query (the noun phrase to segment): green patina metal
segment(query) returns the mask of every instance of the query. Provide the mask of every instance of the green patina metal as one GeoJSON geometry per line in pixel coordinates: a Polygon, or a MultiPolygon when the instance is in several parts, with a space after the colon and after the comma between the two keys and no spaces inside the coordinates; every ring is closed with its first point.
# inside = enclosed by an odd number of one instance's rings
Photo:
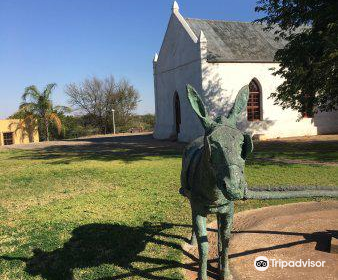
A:
{"type": "Polygon", "coordinates": [[[189,145],[184,151],[181,178],[182,187],[181,193],[189,198],[192,210],[193,230],[196,234],[199,250],[200,261],[199,280],[207,280],[207,268],[208,246],[206,224],[206,218],[208,214],[217,213],[219,236],[219,267],[220,279],[226,279],[230,277],[230,273],[228,265],[228,247],[232,225],[234,209],[233,201],[239,199],[243,199],[247,186],[244,176],[244,171],[245,159],[253,151],[253,146],[251,138],[248,134],[244,134],[236,128],[236,123],[242,112],[245,108],[248,100],[249,90],[248,86],[244,86],[239,92],[228,117],[218,117],[214,120],[209,116],[205,107],[201,99],[195,90],[189,85],[187,85],[188,98],[191,105],[201,122],[205,130],[205,136],[198,138],[189,145]]]}
{"type": "Polygon", "coordinates": [[[242,113],[246,109],[249,93],[248,85],[244,86],[239,92],[235,100],[234,104],[227,117],[222,116],[212,119],[208,114],[203,102],[193,87],[187,84],[187,93],[189,102],[205,130],[205,135],[198,138],[188,145],[184,151],[182,165],[180,193],[190,199],[193,225],[192,243],[198,242],[199,258],[199,280],[207,280],[207,272],[208,245],[206,223],[208,214],[217,213],[218,226],[219,276],[220,280],[231,279],[228,263],[228,250],[234,211],[234,200],[245,199],[268,199],[298,197],[329,196],[338,197],[338,192],[333,189],[318,188],[314,190],[300,189],[294,191],[265,189],[261,191],[248,189],[244,174],[245,159],[253,150],[253,143],[250,135],[244,134],[237,128],[236,124],[242,113]]]}

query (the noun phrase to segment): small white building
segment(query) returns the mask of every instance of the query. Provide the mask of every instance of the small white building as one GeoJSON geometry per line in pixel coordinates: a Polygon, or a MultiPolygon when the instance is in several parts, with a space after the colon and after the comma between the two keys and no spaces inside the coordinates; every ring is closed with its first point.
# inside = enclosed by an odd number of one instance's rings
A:
{"type": "Polygon", "coordinates": [[[153,63],[154,72],[155,106],[156,122],[154,137],[160,139],[176,138],[180,141],[189,141],[204,134],[201,124],[191,109],[186,96],[186,84],[190,84],[198,91],[207,107],[210,114],[214,116],[226,115],[231,107],[236,95],[240,88],[246,84],[250,84],[250,95],[247,112],[245,112],[239,125],[242,129],[266,139],[279,137],[300,136],[321,134],[338,133],[338,112],[316,114],[313,118],[300,118],[299,113],[290,109],[284,110],[269,99],[270,95],[282,81],[281,78],[272,74],[279,65],[273,61],[275,52],[286,43],[282,41],[275,42],[273,32],[264,31],[262,25],[245,22],[237,22],[206,20],[185,18],[180,14],[178,4],[174,2],[172,12],[159,55],[156,54],[153,63]]]}

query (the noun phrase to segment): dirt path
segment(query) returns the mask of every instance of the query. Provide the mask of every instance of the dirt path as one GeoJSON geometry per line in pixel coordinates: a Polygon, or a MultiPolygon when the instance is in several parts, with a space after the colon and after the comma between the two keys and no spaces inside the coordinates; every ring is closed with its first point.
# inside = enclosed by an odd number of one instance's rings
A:
{"type": "MultiPolygon", "coordinates": [[[[108,149],[129,149],[136,150],[140,153],[145,151],[148,152],[152,149],[152,155],[157,149],[175,150],[180,154],[187,143],[180,143],[167,140],[160,140],[154,139],[151,132],[143,133],[127,133],[112,135],[99,135],[67,140],[42,142],[36,143],[5,146],[0,146],[0,150],[12,149],[33,150],[40,150],[45,153],[62,152],[72,153],[76,150],[84,150],[99,151],[103,153],[108,149]]],[[[278,139],[256,142],[254,156],[251,160],[257,163],[262,164],[270,163],[277,164],[299,164],[329,166],[338,166],[338,160],[333,161],[327,154],[323,156],[322,153],[327,151],[327,145],[332,151],[336,151],[338,146],[338,135],[319,136],[278,139]],[[301,158],[309,154],[314,158],[318,156],[318,160],[310,159],[312,160],[301,158]],[[300,152],[298,152],[297,145],[306,146],[300,148],[300,152]],[[280,156],[278,152],[282,153],[286,152],[285,156],[280,156]],[[297,153],[299,153],[300,158],[297,158],[297,153]]]]}
{"type": "Polygon", "coordinates": [[[323,135],[305,136],[292,137],[278,138],[271,139],[264,141],[267,142],[273,142],[277,141],[286,142],[309,142],[328,141],[338,141],[338,134],[333,134],[331,135],[323,135]]]}
{"type": "MultiPolygon", "coordinates": [[[[255,280],[266,279],[305,279],[309,280],[326,279],[338,279],[338,254],[328,253],[327,242],[330,234],[338,239],[338,201],[328,201],[324,202],[311,202],[269,207],[241,212],[235,215],[233,234],[230,247],[230,266],[234,280],[251,279],[255,280]],[[320,261],[325,261],[324,267],[313,267],[309,268],[297,267],[289,267],[285,268],[273,267],[270,260],[270,267],[265,271],[257,271],[254,266],[254,259],[259,256],[264,256],[270,259],[289,261],[307,260],[320,261]]],[[[217,251],[217,242],[215,230],[217,224],[211,223],[209,232],[210,252],[209,258],[210,262],[209,271],[210,280],[216,279],[217,267],[216,255],[217,251]]],[[[187,256],[186,263],[189,269],[185,269],[186,279],[195,280],[197,267],[196,261],[197,249],[186,244],[184,248],[187,256]]]]}
{"type": "Polygon", "coordinates": [[[255,161],[268,162],[274,163],[293,164],[304,164],[311,165],[330,166],[338,166],[338,162],[323,162],[311,160],[297,159],[292,159],[274,158],[254,158],[255,161]]]}
{"type": "Polygon", "coordinates": [[[22,149],[26,150],[39,149],[62,146],[80,146],[97,144],[118,143],[127,143],[131,141],[136,142],[154,142],[151,132],[145,132],[143,133],[122,133],[114,135],[113,134],[101,135],[96,135],[67,140],[47,141],[40,142],[36,143],[24,144],[18,144],[6,146],[0,146],[0,149],[22,149]]]}

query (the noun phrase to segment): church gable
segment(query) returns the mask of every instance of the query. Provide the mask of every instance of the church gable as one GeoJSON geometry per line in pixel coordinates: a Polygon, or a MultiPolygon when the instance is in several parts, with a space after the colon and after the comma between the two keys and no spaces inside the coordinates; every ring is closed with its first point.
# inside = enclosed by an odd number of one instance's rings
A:
{"type": "Polygon", "coordinates": [[[199,56],[199,51],[197,41],[198,41],[197,37],[191,29],[183,17],[179,14],[178,6],[175,1],[172,11],[173,11],[168,24],[167,30],[165,34],[156,65],[156,71],[159,72],[167,71],[176,67],[178,67],[190,62],[194,59],[197,59],[199,56]]]}

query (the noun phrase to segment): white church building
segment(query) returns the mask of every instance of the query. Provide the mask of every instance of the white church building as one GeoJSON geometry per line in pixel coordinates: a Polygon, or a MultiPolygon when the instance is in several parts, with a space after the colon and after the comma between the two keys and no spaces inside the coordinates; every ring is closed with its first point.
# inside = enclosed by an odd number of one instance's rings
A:
{"type": "Polygon", "coordinates": [[[191,84],[199,93],[207,107],[209,114],[214,116],[227,115],[240,88],[249,83],[250,93],[247,112],[243,112],[242,121],[238,124],[242,129],[248,131],[260,139],[283,137],[338,133],[338,112],[316,114],[313,118],[300,118],[299,113],[290,109],[283,110],[280,106],[274,105],[274,101],[269,96],[277,87],[282,82],[281,78],[272,74],[279,65],[273,61],[275,52],[284,46],[285,42],[281,41],[275,41],[273,32],[264,31],[262,25],[245,22],[235,22],[184,18],[180,13],[177,2],[174,2],[170,19],[159,54],[155,56],[153,61],[156,123],[154,137],[158,139],[177,139],[181,141],[189,141],[204,134],[202,126],[190,107],[186,94],[186,84],[191,84]]]}

